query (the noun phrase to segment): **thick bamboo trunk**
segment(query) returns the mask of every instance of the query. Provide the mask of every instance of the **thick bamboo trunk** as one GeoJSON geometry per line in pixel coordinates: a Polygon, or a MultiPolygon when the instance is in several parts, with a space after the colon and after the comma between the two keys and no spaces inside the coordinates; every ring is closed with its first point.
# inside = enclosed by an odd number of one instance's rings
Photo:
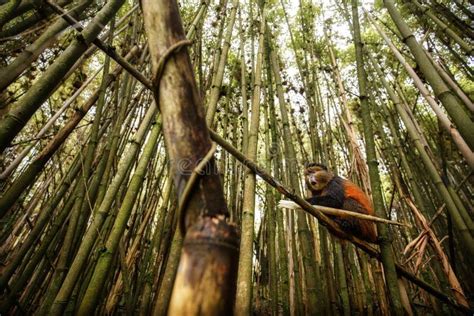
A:
{"type": "Polygon", "coordinates": [[[184,32],[179,14],[177,3],[173,1],[152,1],[144,0],[142,4],[146,32],[147,32],[153,69],[153,91],[162,115],[164,135],[171,164],[171,168],[182,214],[178,214],[181,228],[186,230],[182,253],[168,313],[175,315],[195,315],[199,314],[214,315],[231,312],[235,288],[236,265],[238,236],[234,227],[228,224],[225,219],[228,213],[219,174],[212,156],[212,148],[204,117],[204,111],[195,82],[189,57],[185,49],[177,49],[184,44],[184,32]],[[192,181],[190,176],[203,160],[206,164],[206,173],[199,178],[194,177],[192,181]]]}

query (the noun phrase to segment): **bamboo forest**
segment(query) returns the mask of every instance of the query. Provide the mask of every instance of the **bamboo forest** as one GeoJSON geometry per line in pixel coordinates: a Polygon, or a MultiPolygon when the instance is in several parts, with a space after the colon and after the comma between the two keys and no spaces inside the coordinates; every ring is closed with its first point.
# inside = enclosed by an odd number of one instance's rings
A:
{"type": "Polygon", "coordinates": [[[0,315],[474,315],[474,0],[0,0],[0,315]]]}

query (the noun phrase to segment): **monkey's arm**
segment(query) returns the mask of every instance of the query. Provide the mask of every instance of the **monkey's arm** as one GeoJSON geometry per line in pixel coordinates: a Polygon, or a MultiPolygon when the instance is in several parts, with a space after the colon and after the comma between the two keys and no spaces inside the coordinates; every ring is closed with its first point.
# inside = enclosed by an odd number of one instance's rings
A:
{"type": "Polygon", "coordinates": [[[344,197],[340,198],[331,194],[332,195],[318,196],[314,196],[310,198],[307,199],[308,202],[313,205],[317,205],[324,206],[341,209],[343,204],[343,198],[344,197]]]}

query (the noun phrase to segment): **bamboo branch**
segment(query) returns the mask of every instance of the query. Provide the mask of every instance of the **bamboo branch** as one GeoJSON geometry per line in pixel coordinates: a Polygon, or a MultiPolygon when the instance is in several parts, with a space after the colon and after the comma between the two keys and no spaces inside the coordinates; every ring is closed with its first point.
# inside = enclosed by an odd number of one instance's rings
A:
{"type": "MultiPolygon", "coordinates": [[[[374,216],[341,209],[323,206],[317,205],[313,205],[312,207],[321,212],[327,215],[340,216],[348,216],[374,222],[378,222],[387,224],[401,226],[410,227],[412,226],[408,224],[381,218],[374,216]]],[[[280,200],[278,207],[282,208],[297,209],[301,209],[301,207],[296,203],[292,201],[286,200],[280,200]]]]}

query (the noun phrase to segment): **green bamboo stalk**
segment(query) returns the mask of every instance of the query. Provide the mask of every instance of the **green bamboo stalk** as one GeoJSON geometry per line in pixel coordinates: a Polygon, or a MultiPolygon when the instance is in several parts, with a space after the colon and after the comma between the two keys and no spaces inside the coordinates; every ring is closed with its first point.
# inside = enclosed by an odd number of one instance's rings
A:
{"type": "Polygon", "coordinates": [[[287,239],[289,254],[288,252],[289,259],[290,279],[290,308],[295,315],[305,315],[306,297],[304,294],[305,281],[303,279],[303,267],[301,259],[298,255],[297,240],[297,228],[295,224],[295,216],[294,212],[286,213],[287,217],[286,224],[287,222],[286,230],[288,233],[287,239]]]}
{"type": "Polygon", "coordinates": [[[345,316],[351,315],[351,308],[349,298],[349,293],[345,270],[344,266],[345,264],[343,258],[342,248],[339,242],[335,241],[334,244],[334,251],[335,249],[334,257],[336,273],[337,277],[337,281],[339,288],[339,295],[340,299],[341,309],[339,313],[345,316]]]}
{"type": "Polygon", "coordinates": [[[97,203],[101,204],[107,190],[107,185],[112,172],[113,165],[118,155],[119,157],[118,149],[119,151],[119,143],[121,139],[121,133],[122,125],[126,125],[127,110],[129,110],[128,103],[128,99],[130,94],[125,91],[128,85],[130,78],[130,76],[126,73],[121,81],[115,81],[114,96],[115,107],[118,108],[118,113],[111,132],[109,143],[110,149],[108,155],[107,162],[101,183],[100,183],[98,191],[97,203]],[[120,85],[122,85],[122,89],[118,89],[120,85]]]}
{"type": "MultiPolygon", "coordinates": [[[[47,315],[47,312],[51,306],[64,278],[65,274],[67,271],[67,265],[70,261],[69,253],[61,250],[56,266],[47,291],[43,294],[44,298],[42,301],[40,309],[37,312],[38,315],[47,315]],[[61,262],[61,255],[63,258],[64,262],[61,262]]],[[[102,175],[106,165],[107,160],[106,159],[107,155],[101,155],[101,159],[96,171],[88,185],[89,186],[88,195],[89,202],[94,203],[96,199],[96,195],[102,175]]],[[[79,190],[79,186],[82,185],[80,178],[79,178],[71,196],[71,205],[68,209],[68,213],[69,221],[65,236],[61,240],[61,244],[64,250],[64,241],[68,232],[70,227],[74,228],[73,233],[77,227],[70,224],[70,215],[73,210],[77,193],[79,190]]],[[[85,214],[85,206],[80,211],[85,214]]],[[[103,154],[107,152],[107,148],[104,148],[103,154]]],[[[77,159],[81,159],[80,154],[77,159]]],[[[72,245],[70,249],[73,249],[72,245]]]]}
{"type": "MultiPolygon", "coordinates": [[[[267,207],[265,211],[265,223],[267,226],[266,240],[264,241],[267,245],[268,253],[269,297],[272,315],[278,315],[278,285],[277,262],[275,236],[276,238],[276,228],[274,224],[276,220],[275,211],[276,208],[275,197],[271,191],[269,186],[267,184],[265,192],[265,196],[267,203],[267,207]]],[[[271,170],[274,162],[272,158],[271,133],[272,128],[270,125],[270,117],[268,108],[274,106],[273,97],[273,89],[271,89],[271,76],[270,65],[267,61],[267,80],[270,85],[269,92],[267,95],[264,120],[265,131],[265,144],[267,145],[265,149],[266,170],[271,170]]],[[[267,54],[268,57],[268,50],[266,50],[267,54]]]]}
{"type": "MultiPolygon", "coordinates": [[[[49,160],[86,114],[99,98],[100,90],[99,88],[85,103],[81,108],[76,111],[66,124],[37,156],[24,172],[20,175],[5,193],[0,198],[0,217],[3,217],[9,209],[28,186],[32,183],[44,166],[49,160]]],[[[117,67],[107,78],[107,84],[109,84],[115,80],[122,70],[122,67],[117,67]]],[[[138,48],[136,47],[131,50],[127,56],[130,58],[136,53],[138,48]]]]}
{"type": "MultiPolygon", "coordinates": [[[[76,176],[80,169],[79,158],[78,155],[69,169],[68,173],[64,177],[60,183],[57,190],[45,206],[34,226],[27,238],[16,253],[13,259],[5,267],[0,277],[0,291],[4,291],[10,279],[22,261],[27,263],[31,258],[27,254],[33,247],[40,237],[45,228],[49,223],[49,221],[56,207],[64,197],[66,192],[72,185],[76,176]]],[[[64,206],[63,210],[67,208],[64,206]]]]}
{"type": "MultiPolygon", "coordinates": [[[[242,9],[240,7],[239,14],[239,26],[240,40],[241,62],[241,73],[240,71],[241,85],[242,121],[242,152],[247,152],[248,148],[248,131],[249,115],[247,97],[247,75],[246,71],[245,48],[244,31],[242,25],[242,20],[241,13],[242,9]]],[[[253,52],[253,46],[252,49],[253,52]]]]}
{"type": "Polygon", "coordinates": [[[209,4],[209,0],[205,0],[200,3],[200,6],[194,20],[193,21],[186,34],[186,36],[189,40],[193,39],[196,33],[199,24],[205,15],[207,11],[209,4]]]}
{"type": "Polygon", "coordinates": [[[99,295],[105,283],[107,276],[112,264],[113,259],[127,223],[130,217],[133,206],[138,194],[139,189],[143,182],[149,162],[154,152],[161,129],[161,124],[158,123],[159,118],[157,116],[156,121],[144,146],[142,155],[141,155],[134,173],[131,179],[126,193],[116,217],[110,234],[105,244],[105,250],[101,253],[95,266],[93,274],[77,313],[85,315],[93,313],[100,297],[99,295]]]}
{"type": "Polygon", "coordinates": [[[221,59],[222,47],[227,15],[225,13],[227,10],[227,6],[229,2],[228,0],[220,0],[216,8],[216,13],[219,17],[219,26],[217,30],[216,39],[216,43],[214,47],[212,47],[212,63],[209,67],[209,75],[207,82],[207,90],[211,89],[214,84],[216,78],[215,74],[217,73],[221,59]]]}
{"type": "MultiPolygon", "coordinates": [[[[383,199],[377,158],[375,150],[375,144],[371,118],[367,94],[367,79],[365,70],[363,53],[362,48],[363,45],[360,32],[358,9],[358,0],[352,0],[352,17],[354,44],[356,53],[357,73],[359,88],[359,98],[361,106],[362,115],[362,119],[364,126],[364,135],[366,146],[367,163],[369,167],[369,173],[375,212],[377,216],[385,219],[387,218],[383,199]]],[[[395,256],[393,252],[391,242],[392,242],[390,234],[386,225],[377,223],[377,228],[385,279],[388,290],[392,308],[395,315],[404,315],[400,294],[395,266],[395,256]]]]}
{"type": "MultiPolygon", "coordinates": [[[[50,287],[46,296],[50,298],[43,306],[45,314],[49,309],[54,298],[59,290],[62,282],[67,272],[67,266],[74,253],[72,247],[81,214],[85,211],[83,208],[89,206],[84,202],[85,198],[86,192],[95,196],[96,191],[92,192],[88,187],[88,181],[91,174],[91,168],[98,142],[98,138],[99,128],[105,103],[105,97],[106,89],[109,83],[107,79],[109,74],[110,58],[106,56],[103,70],[102,81],[99,90],[99,94],[93,124],[91,128],[89,141],[86,148],[86,153],[81,162],[82,166],[78,186],[74,196],[75,201],[69,217],[67,230],[62,245],[56,269],[50,287]]],[[[111,28],[113,31],[115,19],[112,20],[111,28]]]]}
{"type": "Polygon", "coordinates": [[[441,123],[442,126],[451,137],[461,153],[470,167],[474,169],[474,154],[460,134],[457,128],[455,128],[450,120],[432,96],[412,67],[407,63],[401,54],[385,34],[369,16],[369,20],[370,20],[378,32],[383,38],[394,54],[407,71],[417,87],[428,103],[436,114],[441,123]]]}
{"type": "Polygon", "coordinates": [[[224,44],[221,52],[219,56],[219,60],[217,68],[212,80],[212,84],[210,92],[206,115],[206,122],[208,126],[212,127],[214,124],[214,118],[218,102],[223,79],[224,75],[225,66],[227,61],[227,57],[231,42],[232,38],[232,34],[234,29],[234,25],[236,17],[237,8],[239,7],[239,0],[232,0],[232,6],[230,10],[230,16],[225,33],[224,39],[224,44]]]}
{"type": "Polygon", "coordinates": [[[369,274],[369,258],[361,252],[356,251],[359,264],[361,271],[361,278],[362,278],[365,291],[365,300],[364,313],[369,316],[374,315],[374,298],[375,294],[373,291],[372,285],[370,281],[369,274]]]}
{"type": "MultiPolygon", "coordinates": [[[[252,308],[252,296],[253,287],[252,274],[254,223],[256,175],[252,173],[246,173],[244,183],[242,218],[241,228],[242,232],[240,247],[240,257],[238,269],[237,290],[234,311],[235,315],[247,315],[251,314],[252,308]]],[[[251,160],[257,158],[258,131],[260,118],[260,98],[262,79],[262,70],[264,59],[264,54],[265,14],[265,9],[262,9],[261,16],[261,23],[259,31],[258,50],[254,78],[252,102],[252,114],[250,122],[247,155],[251,160]]]]}
{"type": "Polygon", "coordinates": [[[360,293],[358,292],[358,288],[359,284],[354,281],[359,279],[359,278],[356,272],[356,267],[355,263],[353,259],[351,245],[341,244],[345,273],[349,296],[350,308],[353,312],[357,314],[361,314],[361,305],[360,301],[361,297],[360,293]]]}
{"type": "Polygon", "coordinates": [[[78,99],[78,97],[84,90],[95,78],[99,74],[102,69],[102,66],[98,71],[85,82],[82,85],[79,89],[75,91],[73,95],[66,100],[61,107],[61,108],[56,111],[53,116],[51,116],[47,122],[41,129],[34,137],[35,140],[33,141],[21,151],[9,165],[4,169],[0,175],[0,181],[5,181],[15,170],[20,164],[23,160],[30,152],[40,141],[40,140],[46,133],[54,124],[63,113],[67,110],[70,105],[78,99]]]}
{"type": "Polygon", "coordinates": [[[420,136],[410,117],[402,107],[400,98],[386,81],[378,63],[373,63],[373,67],[377,72],[380,81],[385,88],[396,109],[405,125],[410,137],[414,143],[424,165],[427,170],[432,182],[440,196],[446,204],[448,211],[452,217],[454,223],[463,242],[463,244],[467,252],[474,255],[474,240],[467,226],[446,187],[436,167],[427,153],[426,147],[420,139],[420,136]]]}
{"type": "MultiPolygon", "coordinates": [[[[394,143],[393,144],[397,152],[400,159],[401,164],[411,189],[414,197],[417,204],[423,211],[424,214],[428,211],[422,194],[418,184],[415,180],[415,176],[410,165],[403,149],[403,148],[394,115],[390,111],[387,106],[386,102],[380,102],[383,114],[384,120],[388,126],[394,143]]],[[[376,63],[372,55],[368,50],[364,50],[365,54],[369,60],[369,65],[372,66],[377,74],[377,78],[379,78],[383,75],[380,71],[380,69],[376,63]]]]}
{"type": "Polygon", "coordinates": [[[151,311],[150,309],[150,305],[152,293],[152,282],[155,276],[156,269],[154,268],[153,264],[157,259],[164,233],[165,214],[169,204],[170,200],[172,184],[172,179],[168,177],[164,186],[162,198],[162,204],[159,209],[157,222],[153,238],[151,245],[153,245],[149,249],[149,259],[147,260],[149,264],[146,271],[145,269],[146,276],[145,285],[141,298],[140,315],[149,315],[151,311]]]}
{"type": "Polygon", "coordinates": [[[154,102],[148,109],[146,115],[140,125],[138,130],[133,137],[124,155],[120,160],[117,172],[108,188],[103,200],[98,208],[94,212],[92,223],[84,236],[80,246],[59,291],[49,312],[50,315],[58,315],[62,313],[65,307],[64,302],[67,302],[81,273],[96,240],[98,233],[109,214],[111,206],[118,192],[125,177],[128,172],[142,142],[147,133],[150,124],[157,108],[154,102]]]}
{"type": "Polygon", "coordinates": [[[3,2],[1,7],[0,5],[0,31],[6,23],[10,20],[12,16],[14,16],[16,10],[20,4],[21,0],[11,0],[6,3],[5,5],[3,2]]]}
{"type": "Polygon", "coordinates": [[[167,315],[168,309],[170,302],[172,293],[171,289],[175,281],[176,275],[178,269],[182,247],[183,241],[182,235],[178,228],[177,230],[176,228],[172,242],[171,247],[164,274],[162,283],[159,289],[159,292],[156,293],[155,301],[153,311],[153,315],[162,316],[167,315]]]}
{"type": "Polygon", "coordinates": [[[358,143],[358,137],[354,126],[355,124],[353,116],[350,111],[344,84],[339,69],[333,47],[333,46],[326,31],[325,34],[326,40],[330,43],[328,46],[329,53],[332,66],[337,85],[337,94],[343,106],[344,116],[341,120],[343,126],[346,131],[346,133],[348,140],[348,146],[346,146],[349,150],[350,159],[348,159],[351,163],[349,170],[353,170],[359,176],[362,187],[365,192],[370,192],[367,181],[368,175],[368,170],[363,158],[362,150],[358,143]]]}
{"type": "MultiPolygon", "coordinates": [[[[22,1],[20,4],[12,13],[8,18],[6,22],[9,27],[3,29],[0,33],[1,38],[11,37],[21,35],[21,33],[38,24],[38,22],[43,22],[52,15],[52,11],[42,7],[38,7],[37,3],[33,1],[22,1]]],[[[69,6],[72,0],[60,0],[57,5],[64,6],[69,6]]]]}
{"type": "MultiPolygon", "coordinates": [[[[298,236],[301,242],[301,248],[305,278],[305,283],[307,299],[306,313],[312,314],[315,313],[320,313],[321,303],[318,299],[319,280],[316,266],[314,249],[312,246],[310,233],[305,214],[298,212],[297,214],[298,236]]],[[[282,87],[282,81],[276,53],[274,47],[270,53],[270,61],[275,81],[283,127],[283,133],[284,139],[288,140],[284,144],[286,154],[285,155],[290,163],[289,170],[290,184],[294,189],[296,194],[300,195],[300,183],[297,173],[295,169],[297,160],[295,149],[292,142],[290,141],[291,137],[288,114],[286,108],[286,104],[282,87]]]]}
{"type": "MultiPolygon", "coordinates": [[[[286,238],[284,228],[284,212],[276,212],[275,216],[277,225],[277,238],[279,265],[279,276],[280,276],[278,285],[281,296],[281,302],[283,314],[288,315],[290,311],[289,282],[288,257],[287,250],[288,248],[285,242],[286,238]]],[[[277,133],[277,122],[275,105],[273,101],[273,97],[270,97],[269,110],[271,121],[271,127],[272,145],[280,143],[277,133]]],[[[277,146],[272,146],[272,150],[276,151],[274,159],[273,173],[276,178],[280,178],[280,170],[282,163],[281,152],[277,146]]],[[[274,96],[272,85],[270,85],[269,92],[270,96],[274,96]]]]}
{"type": "Polygon", "coordinates": [[[431,62],[443,79],[448,85],[457,95],[471,112],[474,112],[474,103],[466,94],[461,88],[455,80],[455,79],[450,76],[446,70],[442,67],[440,63],[436,62],[432,57],[431,54],[427,53],[427,55],[431,62]]]}
{"type": "MultiPolygon", "coordinates": [[[[17,269],[17,278],[9,283],[10,289],[7,297],[0,303],[0,312],[7,314],[17,298],[17,296],[20,292],[30,280],[37,267],[41,262],[49,249],[56,245],[52,240],[61,240],[58,236],[63,236],[63,233],[57,234],[62,229],[73,204],[74,200],[72,198],[67,201],[62,209],[58,213],[54,221],[50,225],[49,229],[41,241],[41,243],[35,253],[30,252],[30,257],[27,253],[24,258],[20,258],[17,260],[28,259],[23,262],[23,266],[17,269]]],[[[15,266],[11,265],[13,269],[7,272],[14,273],[15,266]]]]}
{"type": "MultiPolygon", "coordinates": [[[[59,34],[68,27],[69,23],[63,19],[59,19],[51,25],[13,61],[0,70],[0,91],[6,89],[29,65],[47,48],[56,42],[59,34]]],[[[91,0],[83,0],[73,4],[73,9],[68,13],[73,17],[78,18],[80,13],[84,12],[92,2],[91,0]]]]}
{"type": "Polygon", "coordinates": [[[457,1],[452,1],[457,5],[460,12],[464,14],[464,16],[457,14],[459,11],[455,13],[453,12],[455,8],[449,8],[443,4],[433,0],[431,3],[431,8],[448,21],[447,25],[454,25],[456,29],[457,34],[465,38],[474,38],[474,32],[467,22],[463,18],[467,17],[474,18],[474,14],[469,10],[468,6],[463,6],[457,1]]]}
{"type": "MultiPolygon", "coordinates": [[[[426,146],[421,142],[420,137],[413,123],[407,113],[401,106],[401,100],[392,89],[383,77],[379,75],[380,81],[385,88],[387,92],[405,125],[410,136],[416,147],[425,167],[428,171],[431,180],[440,196],[446,204],[446,206],[453,219],[455,225],[459,233],[468,252],[474,254],[472,234],[470,233],[467,225],[448,190],[441,177],[436,167],[426,151],[426,146]]],[[[384,75],[377,64],[377,63],[373,63],[374,69],[380,74],[384,75]]]]}

